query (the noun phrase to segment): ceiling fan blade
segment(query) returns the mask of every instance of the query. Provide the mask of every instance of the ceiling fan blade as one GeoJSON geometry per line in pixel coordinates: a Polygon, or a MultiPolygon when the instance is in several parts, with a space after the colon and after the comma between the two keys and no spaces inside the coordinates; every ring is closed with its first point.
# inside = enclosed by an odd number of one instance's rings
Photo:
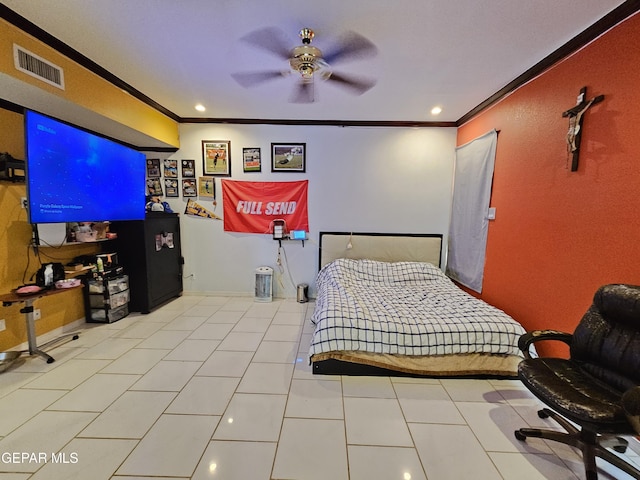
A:
{"type": "Polygon", "coordinates": [[[324,55],[323,58],[327,63],[331,64],[340,61],[351,59],[358,59],[373,56],[377,54],[377,48],[372,42],[363,36],[355,32],[347,32],[341,39],[338,46],[324,55]]]}
{"type": "Polygon", "coordinates": [[[300,81],[297,85],[292,96],[290,101],[293,103],[314,103],[314,83],[311,81],[300,81]]]}
{"type": "Polygon", "coordinates": [[[375,80],[362,77],[349,76],[333,72],[326,81],[333,82],[337,85],[345,88],[356,94],[360,95],[363,94],[370,89],[376,84],[375,80]]]}
{"type": "Polygon", "coordinates": [[[285,59],[289,58],[291,49],[289,40],[282,30],[275,27],[267,27],[252,32],[242,37],[241,40],[251,45],[273,53],[281,58],[285,59]]]}
{"type": "Polygon", "coordinates": [[[284,76],[283,72],[278,70],[272,71],[244,72],[234,73],[230,75],[242,86],[246,88],[252,87],[261,84],[284,76]]]}

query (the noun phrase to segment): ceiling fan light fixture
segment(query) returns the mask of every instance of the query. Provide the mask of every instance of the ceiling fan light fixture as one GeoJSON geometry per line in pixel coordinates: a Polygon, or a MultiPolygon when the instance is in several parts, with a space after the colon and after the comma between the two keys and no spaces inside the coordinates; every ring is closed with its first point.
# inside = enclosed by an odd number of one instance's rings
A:
{"type": "Polygon", "coordinates": [[[302,66],[315,68],[316,62],[322,58],[322,52],[316,47],[309,45],[302,45],[294,48],[291,53],[291,58],[289,59],[289,63],[292,69],[296,71],[300,71],[302,66]]]}
{"type": "Polygon", "coordinates": [[[298,72],[299,72],[301,76],[303,81],[312,79],[315,71],[315,68],[313,64],[305,63],[298,68],[298,72]]]}
{"type": "Polygon", "coordinates": [[[304,28],[299,31],[299,35],[303,43],[289,50],[283,31],[273,27],[268,27],[245,35],[242,40],[264,50],[268,51],[287,61],[290,68],[285,71],[273,70],[233,73],[232,77],[242,86],[247,88],[291,74],[295,75],[298,80],[291,102],[296,103],[310,103],[314,101],[314,82],[319,80],[328,81],[334,85],[347,89],[350,93],[360,95],[372,88],[376,82],[369,78],[338,73],[332,68],[333,62],[343,61],[352,58],[362,58],[375,55],[377,50],[373,42],[354,32],[349,32],[342,36],[339,44],[333,47],[327,55],[311,44],[315,32],[308,28],[304,28]]]}

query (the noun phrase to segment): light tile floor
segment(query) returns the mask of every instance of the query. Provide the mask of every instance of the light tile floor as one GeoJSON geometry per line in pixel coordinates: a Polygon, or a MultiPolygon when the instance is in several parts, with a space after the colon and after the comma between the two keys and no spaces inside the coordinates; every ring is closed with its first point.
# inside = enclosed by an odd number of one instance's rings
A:
{"type": "MultiPolygon", "coordinates": [[[[57,362],[47,365],[40,357],[26,358],[20,365],[0,375],[0,480],[37,479],[145,479],[342,480],[575,479],[584,477],[580,456],[571,448],[537,439],[518,442],[512,432],[522,426],[547,424],[536,416],[539,404],[516,380],[422,379],[378,377],[312,376],[307,357],[312,328],[309,319],[314,303],[300,304],[290,299],[258,304],[247,298],[186,295],[147,315],[133,314],[111,325],[86,324],[79,339],[52,350],[57,362]]],[[[601,463],[603,480],[630,478],[613,467],[601,463]]],[[[629,450],[628,457],[638,461],[637,455],[629,450]]]]}

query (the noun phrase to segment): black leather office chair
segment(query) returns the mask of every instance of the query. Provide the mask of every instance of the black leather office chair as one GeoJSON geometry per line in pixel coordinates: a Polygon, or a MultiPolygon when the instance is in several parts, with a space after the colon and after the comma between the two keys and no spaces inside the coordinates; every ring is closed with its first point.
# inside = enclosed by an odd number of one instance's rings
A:
{"type": "Polygon", "coordinates": [[[560,442],[581,449],[587,480],[596,480],[598,476],[595,458],[600,457],[635,478],[640,480],[640,471],[606,448],[611,448],[622,453],[626,450],[627,440],[615,435],[637,435],[634,425],[640,427],[640,312],[640,286],[614,284],[602,286],[597,290],[592,304],[572,334],[549,330],[529,332],[520,338],[519,345],[525,356],[518,369],[519,378],[530,391],[549,407],[538,411],[539,418],[551,417],[564,428],[566,432],[523,427],[515,432],[516,439],[523,441],[529,436],[560,442]],[[560,340],[570,345],[570,359],[531,357],[530,346],[540,340],[560,340]]]}

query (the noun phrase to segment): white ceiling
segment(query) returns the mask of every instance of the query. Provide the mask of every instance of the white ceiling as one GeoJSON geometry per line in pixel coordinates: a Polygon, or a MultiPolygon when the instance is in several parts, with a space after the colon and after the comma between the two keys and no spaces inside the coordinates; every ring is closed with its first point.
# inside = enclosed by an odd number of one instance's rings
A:
{"type": "Polygon", "coordinates": [[[329,0],[317,1],[281,0],[76,0],[2,0],[4,4],[180,117],[269,119],[395,121],[455,121],[623,2],[619,0],[329,0]],[[316,86],[317,101],[308,105],[288,102],[295,82],[293,75],[245,90],[230,75],[238,71],[287,69],[286,63],[267,51],[249,45],[240,38],[251,32],[269,26],[279,27],[289,36],[291,47],[299,44],[298,31],[305,26],[315,30],[314,46],[327,50],[345,31],[355,31],[371,40],[378,48],[377,56],[334,65],[338,72],[377,78],[376,86],[361,96],[354,96],[328,82],[316,86]],[[428,112],[437,104],[444,110],[437,118],[428,112]],[[203,114],[194,110],[195,103],[202,103],[207,109],[203,114]]]}

